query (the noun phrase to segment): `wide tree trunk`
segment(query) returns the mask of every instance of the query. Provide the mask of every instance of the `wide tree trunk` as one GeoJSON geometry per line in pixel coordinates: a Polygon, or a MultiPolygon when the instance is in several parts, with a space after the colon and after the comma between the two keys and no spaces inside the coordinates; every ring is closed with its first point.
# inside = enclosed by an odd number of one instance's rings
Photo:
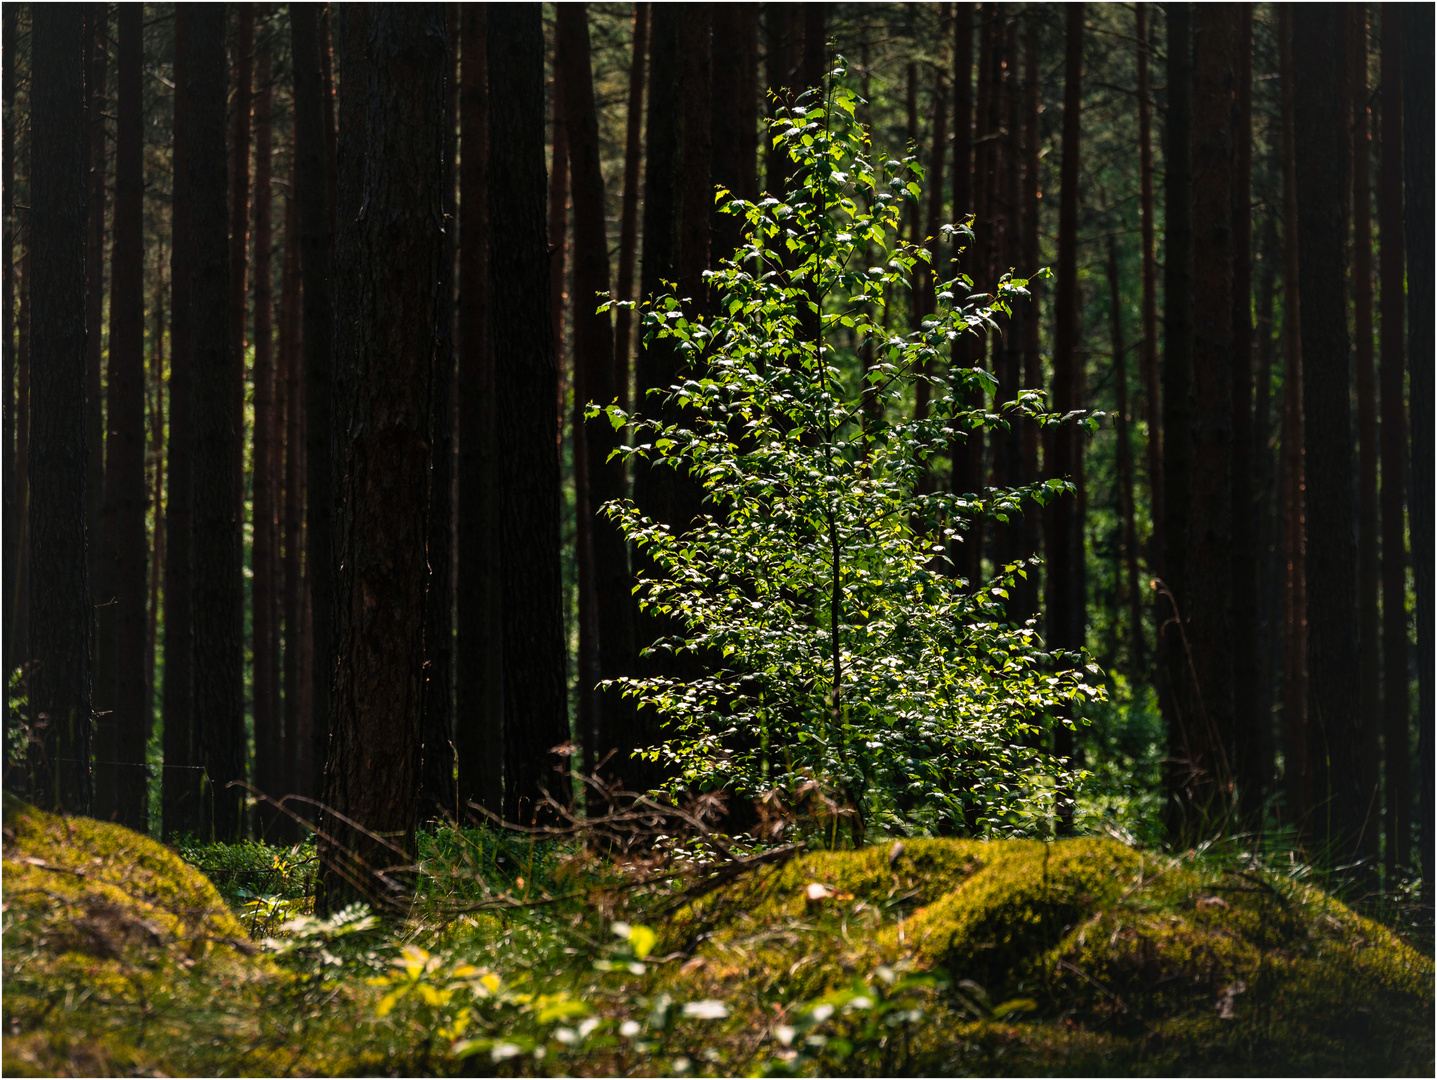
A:
{"type": "Polygon", "coordinates": [[[1403,122],[1402,19],[1398,5],[1383,4],[1381,35],[1381,134],[1379,188],[1381,371],[1381,472],[1383,725],[1384,747],[1385,864],[1389,877],[1410,864],[1412,837],[1411,748],[1409,683],[1411,658],[1406,603],[1407,560],[1404,510],[1408,468],[1407,421],[1403,395],[1405,377],[1405,296],[1401,284],[1405,271],[1403,220],[1403,122]]]}
{"type": "MultiPolygon", "coordinates": [[[[343,513],[337,529],[340,551],[335,628],[338,652],[325,802],[328,839],[322,852],[321,897],[324,910],[336,910],[357,892],[380,904],[395,900],[402,883],[384,871],[406,864],[412,856],[421,760],[425,601],[429,571],[425,549],[431,430],[429,411],[438,321],[447,306],[438,293],[444,249],[444,106],[446,39],[442,4],[378,5],[371,9],[366,41],[368,85],[362,101],[366,160],[360,200],[366,211],[353,228],[355,244],[346,251],[363,270],[343,283],[360,289],[359,297],[341,297],[342,310],[358,316],[336,365],[344,369],[349,425],[343,440],[343,513]]],[[[348,145],[346,102],[341,105],[341,140],[348,145]]]]}
{"type": "Polygon", "coordinates": [[[462,18],[460,122],[461,126],[459,308],[459,486],[458,543],[463,555],[458,564],[457,593],[458,648],[455,745],[458,758],[458,797],[462,807],[473,801],[495,814],[503,812],[504,700],[497,487],[498,483],[494,354],[491,346],[489,320],[488,135],[489,116],[486,5],[464,5],[462,18]]]}
{"type": "Polygon", "coordinates": [[[88,185],[86,267],[86,371],[85,408],[87,464],[86,477],[86,527],[90,540],[87,557],[90,587],[95,590],[99,582],[98,565],[100,559],[104,489],[103,320],[104,311],[106,216],[108,193],[107,142],[106,131],[109,19],[109,3],[93,3],[86,6],[85,70],[86,74],[87,180],[88,185]]]}
{"type": "Polygon", "coordinates": [[[161,701],[163,768],[161,790],[163,836],[168,840],[185,833],[200,834],[201,767],[194,721],[193,652],[193,464],[194,408],[190,306],[191,284],[191,209],[189,159],[189,96],[191,4],[176,5],[174,35],[174,80],[172,230],[170,269],[171,295],[171,360],[168,447],[169,478],[166,503],[165,628],[165,678],[161,701]]]}
{"type": "Polygon", "coordinates": [[[302,690],[300,660],[305,647],[304,597],[306,592],[302,553],[304,467],[303,418],[303,365],[301,336],[300,229],[295,179],[294,145],[291,140],[289,183],[286,189],[284,259],[281,282],[280,361],[283,383],[283,487],[283,597],[284,655],[283,660],[284,744],[282,794],[309,795],[314,770],[309,759],[311,712],[302,706],[306,696],[302,690]]]}
{"type": "Polygon", "coordinates": [[[84,26],[81,10],[72,4],[34,8],[32,41],[31,222],[31,344],[37,357],[30,389],[29,524],[31,544],[29,611],[30,666],[27,683],[31,725],[38,729],[27,753],[31,801],[43,809],[84,814],[91,809],[91,669],[92,609],[87,577],[85,518],[86,444],[85,412],[86,332],[85,289],[85,109],[82,61],[84,26]]]}
{"type": "MultiPolygon", "coordinates": [[[[1418,774],[1421,779],[1415,818],[1422,823],[1419,853],[1424,881],[1434,881],[1434,784],[1437,780],[1437,756],[1434,752],[1434,652],[1437,646],[1433,639],[1434,395],[1434,223],[1433,180],[1434,14],[1431,6],[1419,5],[1403,8],[1404,218],[1407,262],[1409,390],[1412,404],[1411,417],[1412,486],[1409,516],[1416,590],[1418,713],[1418,774]]],[[[1426,885],[1426,900],[1431,903],[1434,885],[1426,885]]]]}
{"type": "Polygon", "coordinates": [[[1351,857],[1367,805],[1360,785],[1361,717],[1357,709],[1356,560],[1352,480],[1353,462],[1350,414],[1351,370],[1345,309],[1342,194],[1348,151],[1348,137],[1340,122],[1343,75],[1341,8],[1325,5],[1305,5],[1293,11],[1294,123],[1299,256],[1302,264],[1301,326],[1306,464],[1309,715],[1315,762],[1328,781],[1316,794],[1330,806],[1318,835],[1334,845],[1334,857],[1351,857]]]}
{"type": "Polygon", "coordinates": [[[147,539],[146,535],[143,204],[142,15],[139,5],[119,7],[118,121],[116,147],[116,189],[111,283],[106,458],[102,552],[98,562],[100,607],[97,621],[95,814],[143,832],[147,830],[146,720],[150,706],[145,667],[147,539]]]}
{"type": "Polygon", "coordinates": [[[234,495],[235,460],[241,450],[233,408],[233,339],[230,333],[230,262],[226,222],[228,157],[225,127],[226,94],[225,13],[219,6],[198,5],[192,10],[189,91],[191,226],[191,353],[194,394],[194,609],[194,703],[199,762],[205,770],[201,812],[201,836],[232,843],[243,830],[243,791],[230,783],[244,780],[245,736],[243,717],[241,556],[234,495]]]}
{"type": "MultiPolygon", "coordinates": [[[[296,174],[300,215],[304,367],[304,414],[306,482],[306,571],[312,598],[312,639],[314,654],[310,759],[313,772],[306,785],[306,792],[321,792],[329,739],[330,691],[335,669],[333,621],[335,545],[333,541],[335,481],[333,459],[335,376],[334,231],[327,163],[327,127],[317,3],[291,6],[294,56],[294,94],[296,174]]],[[[347,14],[353,20],[362,20],[367,9],[361,4],[347,14]]]]}
{"type": "Polygon", "coordinates": [[[543,793],[567,803],[570,783],[565,758],[553,752],[568,740],[559,525],[560,485],[555,404],[557,379],[549,310],[548,257],[544,231],[543,88],[543,38],[538,8],[498,5],[488,10],[487,54],[490,94],[488,151],[490,175],[506,177],[506,183],[488,185],[491,302],[506,318],[494,324],[496,438],[511,462],[498,479],[497,518],[502,561],[505,817],[526,823],[534,819],[543,793]]]}

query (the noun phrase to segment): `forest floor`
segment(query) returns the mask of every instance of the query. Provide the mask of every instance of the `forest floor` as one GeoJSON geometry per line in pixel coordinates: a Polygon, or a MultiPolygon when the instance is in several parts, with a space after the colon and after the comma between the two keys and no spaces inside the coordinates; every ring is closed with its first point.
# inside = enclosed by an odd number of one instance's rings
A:
{"type": "Polygon", "coordinates": [[[802,1075],[1433,1074],[1433,959],[1292,873],[1235,850],[1166,855],[1095,836],[1054,842],[893,839],[854,851],[728,847],[723,859],[699,841],[671,849],[664,863],[597,855],[576,841],[536,841],[491,829],[423,832],[414,903],[405,917],[379,918],[355,907],[325,921],[307,915],[315,851],[250,844],[171,849],[114,825],[47,815],[7,799],[4,824],[3,1065],[6,1075],[802,1075]]]}

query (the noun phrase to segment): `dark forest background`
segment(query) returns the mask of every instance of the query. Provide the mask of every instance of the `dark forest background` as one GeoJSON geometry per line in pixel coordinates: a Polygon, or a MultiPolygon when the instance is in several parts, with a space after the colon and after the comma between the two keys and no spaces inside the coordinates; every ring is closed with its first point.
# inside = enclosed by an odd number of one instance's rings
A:
{"type": "MultiPolygon", "coordinates": [[[[293,838],[297,821],[231,782],[245,781],[307,819],[324,803],[335,843],[364,848],[348,821],[397,835],[472,802],[513,820],[532,818],[541,783],[568,800],[570,765],[643,789],[662,779],[629,753],[659,733],[592,686],[633,670],[655,632],[630,598],[636,559],[598,507],[647,483],[606,460],[618,437],[584,403],[637,402],[666,381],[627,311],[595,316],[596,292],[634,300],[676,282],[683,297],[740,241],[737,222],[714,210],[715,184],[751,199],[788,179],[765,121],[844,57],[881,153],[914,151],[927,179],[906,227],[947,266],[940,225],[973,216],[975,239],[958,264],[984,291],[1005,271],[1054,270],[1004,330],[971,341],[964,363],[993,371],[1001,403],[1022,385],[1097,423],[997,433],[932,465],[930,482],[968,492],[1067,477],[1077,492],[1015,521],[977,521],[955,569],[975,583],[1015,557],[1043,555],[1042,579],[1012,603],[1054,649],[1087,649],[1109,691],[1074,739],[1056,744],[1094,774],[1089,810],[1177,838],[1228,828],[1281,827],[1324,858],[1401,876],[1432,867],[1433,7],[1401,4],[233,4],[4,5],[4,668],[10,674],[7,779],[39,803],[175,836],[293,838]]],[[[933,301],[923,279],[891,297],[887,316],[908,328],[933,301]]]]}

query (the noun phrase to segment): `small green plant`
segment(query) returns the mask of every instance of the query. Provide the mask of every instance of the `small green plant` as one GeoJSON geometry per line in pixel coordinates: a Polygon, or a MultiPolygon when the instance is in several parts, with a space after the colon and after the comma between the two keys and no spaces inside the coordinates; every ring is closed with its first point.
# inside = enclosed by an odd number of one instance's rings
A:
{"type": "MultiPolygon", "coordinates": [[[[657,395],[657,416],[605,409],[616,429],[632,424],[636,443],[621,450],[640,468],[676,470],[703,488],[703,506],[692,523],[659,522],[631,501],[606,507],[648,562],[639,582],[640,606],[679,628],[653,649],[694,656],[702,673],[686,680],[667,675],[616,680],[627,694],[664,715],[670,737],[648,753],[668,760],[676,788],[721,789],[748,797],[817,781],[855,815],[858,837],[867,826],[988,832],[1010,828],[1020,807],[1058,791],[1064,765],[1041,752],[1036,734],[1075,700],[1102,694],[1082,680],[1082,664],[1045,654],[1032,624],[1014,625],[1003,605],[1031,565],[1015,561],[981,582],[959,577],[947,554],[978,518],[1005,522],[1069,489],[1058,479],[1011,489],[953,493],[931,483],[932,470],[953,445],[1026,416],[1051,424],[1040,393],[1023,390],[996,412],[984,406],[998,386],[982,367],[946,367],[951,345],[963,334],[994,327],[1026,293],[1026,281],[1005,274],[994,295],[978,294],[966,275],[936,282],[936,311],[908,335],[884,326],[885,290],[907,288],[915,270],[931,274],[929,249],[899,237],[904,204],[919,197],[921,171],[913,159],[874,161],[853,92],[837,81],[825,99],[809,94],[773,123],[774,140],[794,162],[795,187],[748,203],[720,190],[722,209],[745,219],[745,244],[708,279],[709,300],[656,297],[641,307],[648,347],[673,348],[680,357],[681,381],[657,395]],[[874,358],[861,372],[856,352],[867,344],[874,358]]],[[[946,240],[971,239],[968,225],[948,225],[946,240]]]]}

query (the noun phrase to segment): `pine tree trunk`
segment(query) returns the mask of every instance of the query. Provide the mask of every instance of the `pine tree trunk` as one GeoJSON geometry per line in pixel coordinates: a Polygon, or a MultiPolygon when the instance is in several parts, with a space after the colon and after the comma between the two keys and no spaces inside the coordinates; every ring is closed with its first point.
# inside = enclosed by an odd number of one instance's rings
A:
{"type": "Polygon", "coordinates": [[[99,584],[98,564],[103,544],[98,542],[102,535],[104,484],[104,435],[102,372],[104,353],[103,332],[107,190],[106,128],[109,19],[109,3],[94,3],[86,6],[87,32],[85,43],[86,119],[88,137],[87,178],[88,183],[86,269],[86,371],[85,408],[87,465],[85,502],[87,535],[91,538],[88,548],[88,581],[93,591],[99,584]]]}
{"type": "MultiPolygon", "coordinates": [[[[276,493],[278,489],[275,446],[276,378],[273,325],[272,126],[271,53],[267,33],[258,47],[255,75],[258,88],[254,108],[255,162],[254,191],[254,404],[252,577],[251,581],[255,784],[262,793],[276,798],[282,795],[283,737],[280,712],[277,613],[278,515],[276,493]]],[[[282,829],[271,806],[261,803],[256,812],[259,833],[274,840],[282,829]]]]}
{"type": "MultiPolygon", "coordinates": [[[[279,366],[283,381],[283,595],[282,600],[284,636],[283,679],[284,737],[282,794],[311,795],[308,714],[301,709],[302,697],[300,664],[304,635],[304,578],[302,552],[304,466],[302,369],[299,202],[296,195],[294,143],[291,139],[289,182],[286,188],[284,258],[282,269],[279,366]]],[[[286,824],[286,836],[297,833],[286,824]]],[[[289,809],[298,813],[298,805],[289,809]]]]}
{"type": "Polygon", "coordinates": [[[200,834],[201,763],[194,721],[193,522],[194,389],[191,332],[191,207],[189,161],[189,106],[191,5],[180,4],[175,12],[172,232],[170,271],[171,295],[171,355],[165,584],[165,679],[161,703],[163,767],[161,791],[163,836],[168,840],[185,833],[200,834]]]}
{"type": "Polygon", "coordinates": [[[244,779],[245,746],[243,716],[241,556],[234,498],[235,461],[240,451],[233,410],[233,339],[230,332],[230,270],[226,206],[227,187],[225,17],[222,7],[200,5],[193,9],[191,21],[189,101],[191,222],[191,335],[194,388],[194,592],[194,704],[199,760],[206,772],[201,811],[201,837],[232,843],[243,833],[243,792],[229,783],[244,779]]]}
{"type": "Polygon", "coordinates": [[[534,821],[542,793],[567,803],[569,783],[564,760],[552,751],[568,740],[559,527],[559,470],[555,408],[557,378],[549,309],[548,264],[544,230],[543,91],[543,42],[538,8],[497,5],[488,11],[487,59],[490,84],[489,171],[508,180],[488,187],[489,249],[493,309],[506,314],[494,327],[496,438],[513,464],[498,477],[499,544],[502,552],[503,684],[506,723],[504,813],[510,821],[534,821]]]}
{"type": "MultiPolygon", "coordinates": [[[[629,81],[623,184],[620,224],[620,241],[616,298],[622,300],[633,299],[635,252],[637,241],[638,208],[641,162],[643,104],[650,4],[637,2],[634,6],[633,41],[629,81]]],[[[630,405],[632,311],[621,307],[615,314],[615,388],[619,406],[627,410],[630,405]]]]}
{"type": "Polygon", "coordinates": [[[340,550],[335,627],[338,659],[333,693],[331,746],[326,776],[326,841],[321,851],[320,910],[335,911],[358,893],[384,905],[397,899],[404,883],[384,871],[407,866],[413,855],[421,768],[425,601],[430,569],[425,549],[431,446],[430,395],[434,376],[437,323],[449,306],[438,292],[444,252],[445,28],[441,3],[371,8],[367,38],[368,91],[363,100],[365,163],[361,192],[362,218],[344,228],[357,234],[345,250],[362,270],[342,283],[361,289],[358,298],[341,297],[342,311],[359,316],[337,365],[344,369],[350,422],[343,443],[344,508],[336,530],[340,550]]]}
{"type": "MultiPolygon", "coordinates": [[[[3,201],[3,253],[0,257],[0,270],[3,274],[3,310],[0,314],[0,360],[3,365],[3,425],[4,438],[3,517],[3,580],[0,584],[0,639],[0,665],[7,674],[15,668],[19,655],[16,648],[17,567],[19,554],[23,497],[18,481],[16,329],[16,224],[14,198],[17,135],[12,127],[6,134],[0,154],[0,196],[3,201]]],[[[15,69],[18,7],[12,6],[0,12],[0,93],[5,117],[14,116],[17,81],[15,69]]],[[[10,732],[13,718],[7,701],[5,712],[5,731],[10,732]]]]}
{"type": "Polygon", "coordinates": [[[459,499],[458,542],[461,552],[457,583],[458,648],[455,738],[460,805],[476,802],[494,814],[503,812],[504,710],[502,615],[497,510],[497,408],[489,320],[488,135],[489,113],[485,5],[464,5],[462,27],[459,312],[459,499]]]}
{"type": "Polygon", "coordinates": [[[233,423],[239,449],[236,455],[234,485],[236,543],[243,554],[243,524],[245,504],[245,389],[246,379],[248,231],[250,202],[250,160],[252,127],[254,36],[254,4],[244,2],[235,4],[237,39],[234,45],[231,128],[229,209],[230,307],[229,323],[233,358],[233,423]]]}
{"type": "MultiPolygon", "coordinates": [[[[1022,273],[1035,273],[1039,265],[1040,180],[1040,146],[1042,135],[1040,126],[1041,88],[1039,69],[1039,30],[1036,20],[1029,19],[1025,28],[1023,145],[1024,169],[1022,204],[1023,232],[1022,273]]],[[[1031,309],[1022,323],[1022,384],[1024,389],[1043,391],[1044,381],[1040,345],[1041,282],[1030,278],[1031,309]]],[[[1029,483],[1040,479],[1041,430],[1034,421],[1025,421],[1022,426],[1022,474],[1029,483]]],[[[1025,510],[1023,518],[1021,555],[1028,558],[1036,557],[1041,551],[1043,516],[1040,506],[1032,505],[1025,510]]],[[[1030,570],[1027,578],[1020,584],[1014,618],[1025,619],[1038,615],[1038,573],[1030,570]]]]}
{"type": "Polygon", "coordinates": [[[29,477],[32,483],[29,505],[30,565],[28,694],[31,724],[39,729],[27,753],[31,801],[42,809],[84,814],[91,809],[91,672],[92,608],[87,576],[85,520],[86,458],[85,376],[86,364],[85,248],[86,244],[85,105],[82,57],[84,26],[80,9],[70,4],[34,8],[32,37],[31,228],[31,323],[33,350],[46,361],[34,366],[30,406],[29,477]]]}
{"type": "Polygon", "coordinates": [[[1340,7],[1314,6],[1295,13],[1293,35],[1298,243],[1302,272],[1301,324],[1306,465],[1309,712],[1316,764],[1326,763],[1327,785],[1317,793],[1329,805],[1317,834],[1335,845],[1335,857],[1351,857],[1366,807],[1357,766],[1361,748],[1356,680],[1357,658],[1352,439],[1350,416],[1351,367],[1345,310],[1342,195],[1348,153],[1347,134],[1340,124],[1343,67],[1340,7]]]}
{"type": "MultiPolygon", "coordinates": [[[[1157,307],[1157,270],[1155,236],[1154,186],[1149,75],[1149,51],[1148,4],[1139,2],[1135,6],[1137,47],[1136,51],[1139,141],[1140,222],[1142,251],[1142,373],[1148,434],[1146,453],[1152,531],[1148,542],[1147,563],[1150,573],[1160,579],[1163,574],[1162,558],[1164,549],[1163,526],[1165,520],[1162,415],[1158,354],[1157,307]]],[[[1156,609],[1161,613],[1164,605],[1160,603],[1156,609]]]]}
{"type": "Polygon", "coordinates": [[[146,538],[143,203],[142,16],[140,7],[126,4],[119,9],[118,120],[116,146],[116,190],[111,284],[106,457],[102,552],[98,563],[100,606],[97,619],[95,813],[144,833],[147,829],[146,718],[149,704],[145,676],[147,542],[146,538]]]}
{"type": "Polygon", "coordinates": [[[1127,381],[1127,360],[1122,328],[1121,293],[1116,238],[1110,235],[1108,242],[1108,272],[1111,330],[1117,413],[1115,420],[1119,487],[1118,500],[1122,517],[1122,540],[1129,614],[1129,668],[1135,679],[1140,678],[1145,666],[1141,595],[1138,585],[1137,546],[1134,504],[1134,482],[1127,381]]]}
{"type": "Polygon", "coordinates": [[[1407,560],[1404,512],[1408,465],[1407,421],[1403,398],[1405,367],[1405,298],[1402,286],[1406,263],[1403,227],[1403,124],[1402,17],[1396,4],[1382,5],[1381,52],[1381,134],[1379,188],[1381,367],[1381,469],[1383,710],[1386,844],[1385,864],[1389,877],[1410,864],[1412,835],[1411,746],[1409,685],[1411,656],[1406,605],[1407,560]]]}

